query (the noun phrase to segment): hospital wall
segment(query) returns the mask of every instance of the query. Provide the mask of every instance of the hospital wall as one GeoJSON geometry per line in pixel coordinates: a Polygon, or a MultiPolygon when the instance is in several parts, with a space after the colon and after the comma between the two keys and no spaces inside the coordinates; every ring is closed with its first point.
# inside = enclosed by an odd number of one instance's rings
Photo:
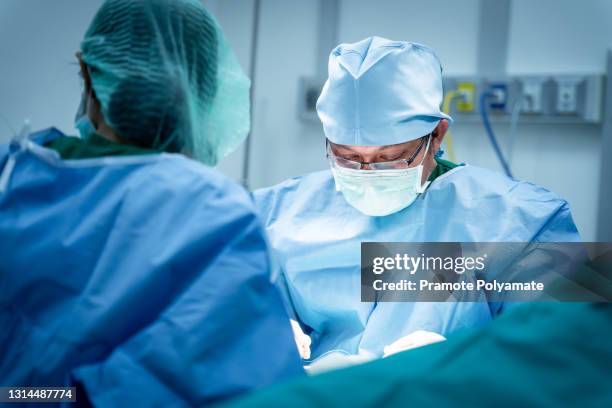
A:
{"type": "Polygon", "coordinates": [[[89,22],[102,2],[101,0],[0,0],[0,142],[9,139],[12,133],[20,130],[25,119],[29,119],[33,129],[55,126],[71,134],[76,134],[73,126],[75,113],[79,103],[81,91],[80,81],[78,76],[79,70],[75,54],[89,22]]]}
{"type": "MultiPolygon", "coordinates": [[[[252,148],[249,182],[251,188],[267,186],[297,175],[325,168],[324,138],[320,124],[298,120],[298,79],[305,76],[313,76],[326,68],[317,66],[317,38],[319,2],[314,0],[262,0],[256,65],[252,148]]],[[[14,131],[20,128],[25,118],[29,118],[34,129],[55,125],[66,132],[74,134],[73,119],[81,91],[74,56],[83,33],[102,0],[1,0],[0,5],[0,141],[6,141],[14,131]]],[[[606,48],[612,47],[612,2],[605,0],[576,1],[570,0],[513,0],[511,8],[507,71],[511,74],[604,73],[606,48]]],[[[338,41],[353,42],[371,35],[376,35],[425,43],[436,49],[447,75],[472,75],[477,73],[479,0],[432,0],[408,1],[386,0],[341,0],[338,27],[338,41]]],[[[515,146],[513,169],[517,177],[548,187],[568,200],[573,210],[576,222],[584,239],[595,240],[600,161],[600,127],[595,125],[547,125],[519,124],[520,131],[515,146]]],[[[250,70],[253,0],[204,0],[205,4],[216,14],[246,71],[250,70]]],[[[457,122],[453,127],[456,150],[459,160],[474,165],[500,170],[481,125],[457,122]]],[[[242,148],[220,163],[220,170],[240,181],[244,154],[242,148]]],[[[503,144],[508,131],[508,125],[495,124],[495,129],[503,144]]]]}

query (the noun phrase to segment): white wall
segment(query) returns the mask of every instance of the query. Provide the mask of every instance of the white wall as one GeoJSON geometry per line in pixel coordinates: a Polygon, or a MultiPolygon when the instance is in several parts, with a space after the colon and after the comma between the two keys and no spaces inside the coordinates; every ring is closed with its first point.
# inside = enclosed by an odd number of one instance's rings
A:
{"type": "MultiPolygon", "coordinates": [[[[252,147],[251,186],[255,188],[273,184],[289,177],[326,167],[323,133],[319,124],[301,122],[297,116],[298,78],[316,74],[318,0],[263,0],[257,65],[252,147]]],[[[80,86],[74,56],[83,33],[101,0],[1,0],[0,5],[0,114],[8,119],[14,128],[19,129],[24,119],[29,117],[35,129],[54,125],[68,133],[74,133],[73,118],[80,96],[80,86]]],[[[606,48],[612,45],[612,2],[604,0],[514,0],[512,4],[507,68],[509,74],[546,73],[603,73],[606,48]]],[[[476,68],[479,0],[341,0],[338,34],[341,42],[352,42],[374,34],[424,43],[436,49],[446,73],[452,75],[475,74],[476,68]]],[[[563,126],[521,125],[515,153],[514,170],[517,176],[548,187],[569,200],[583,238],[595,240],[599,165],[600,128],[596,126],[563,126]]],[[[250,67],[253,0],[202,0],[216,14],[247,73],[250,67]]],[[[457,123],[453,130],[457,154],[461,160],[476,165],[500,169],[480,125],[457,123]]],[[[238,151],[222,162],[219,169],[238,180],[242,170],[242,151],[238,151]]],[[[11,133],[0,118],[0,141],[7,139],[11,133]]],[[[496,125],[495,129],[502,142],[508,132],[507,126],[496,125]]]]}
{"type": "Polygon", "coordinates": [[[339,35],[340,42],[355,42],[367,37],[375,35],[396,40],[404,40],[426,44],[434,49],[444,65],[444,73],[452,75],[472,75],[476,70],[478,23],[479,16],[478,11],[479,0],[424,0],[414,1],[380,0],[375,2],[366,0],[341,0],[339,35]]]}
{"type": "Polygon", "coordinates": [[[508,71],[512,74],[532,73],[536,74],[557,73],[601,73],[605,71],[606,49],[612,46],[612,2],[608,0],[512,0],[510,39],[508,54],[508,71]]]}
{"type": "MultiPolygon", "coordinates": [[[[75,56],[82,36],[102,0],[0,0],[0,114],[8,120],[15,131],[19,131],[25,119],[30,119],[33,129],[45,128],[53,125],[71,134],[75,134],[73,123],[75,114],[80,100],[81,88],[75,56]]],[[[0,143],[10,138],[11,132],[5,122],[0,118],[0,143]]]]}

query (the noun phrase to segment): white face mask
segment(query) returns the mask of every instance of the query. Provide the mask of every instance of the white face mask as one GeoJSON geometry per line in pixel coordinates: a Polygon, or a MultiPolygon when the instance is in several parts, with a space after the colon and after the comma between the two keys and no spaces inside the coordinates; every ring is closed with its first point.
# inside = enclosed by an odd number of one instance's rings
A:
{"type": "Polygon", "coordinates": [[[341,192],[348,203],[361,212],[370,216],[385,216],[399,211],[411,205],[416,199],[418,195],[424,192],[429,182],[422,185],[423,163],[428,151],[430,141],[429,137],[423,158],[418,166],[405,169],[381,170],[359,170],[344,168],[333,164],[331,169],[336,183],[336,190],[341,192]]]}

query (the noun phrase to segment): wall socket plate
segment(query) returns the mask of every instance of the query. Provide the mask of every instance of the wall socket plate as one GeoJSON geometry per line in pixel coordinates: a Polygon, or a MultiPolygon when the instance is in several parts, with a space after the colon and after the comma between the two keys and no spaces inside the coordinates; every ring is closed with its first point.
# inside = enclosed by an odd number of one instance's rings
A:
{"type": "Polygon", "coordinates": [[[462,95],[461,99],[457,100],[456,105],[456,109],[461,112],[473,112],[475,108],[476,90],[476,84],[473,82],[458,82],[456,90],[462,95]]]}
{"type": "Polygon", "coordinates": [[[579,107],[578,102],[578,95],[579,93],[578,88],[582,78],[578,76],[565,76],[561,77],[554,78],[555,88],[555,113],[562,115],[577,115],[579,107]]]}
{"type": "Polygon", "coordinates": [[[521,105],[521,112],[525,114],[536,115],[540,115],[549,111],[548,107],[548,103],[550,96],[550,80],[544,77],[523,77],[517,80],[521,88],[519,97],[522,96],[521,105]]]}
{"type": "MultiPolygon", "coordinates": [[[[596,124],[601,123],[602,117],[604,86],[606,78],[602,75],[583,74],[559,75],[517,75],[491,78],[478,76],[445,76],[443,80],[445,92],[460,91],[459,84],[464,83],[474,83],[476,91],[475,96],[477,101],[483,92],[500,93],[494,85],[507,84],[507,101],[506,106],[499,105],[498,100],[494,97],[488,99],[492,121],[509,122],[511,113],[518,102],[521,106],[521,115],[526,116],[520,120],[535,123],[575,123],[596,124]]],[[[477,105],[475,110],[470,112],[459,109],[459,100],[451,104],[450,114],[460,121],[476,122],[481,121],[477,105]]]]}

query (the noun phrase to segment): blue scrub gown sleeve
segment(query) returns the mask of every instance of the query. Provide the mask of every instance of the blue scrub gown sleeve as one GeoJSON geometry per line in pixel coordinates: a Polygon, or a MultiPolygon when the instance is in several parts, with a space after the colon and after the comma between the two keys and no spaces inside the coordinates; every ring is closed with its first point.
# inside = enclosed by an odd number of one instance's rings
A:
{"type": "MultiPolygon", "coordinates": [[[[534,279],[549,284],[560,277],[571,278],[579,266],[584,264],[588,259],[588,255],[584,247],[580,245],[569,246],[562,243],[581,243],[581,238],[573,220],[568,202],[562,201],[557,210],[553,213],[536,234],[531,243],[526,246],[519,257],[504,272],[504,279],[520,282],[534,279]],[[554,246],[553,243],[561,243],[558,247],[554,246]]],[[[489,303],[492,314],[496,315],[524,303],[517,301],[500,301],[489,303]]],[[[490,281],[496,276],[487,276],[490,281]]]]}
{"type": "MultiPolygon", "coordinates": [[[[156,201],[163,207],[164,218],[148,217],[139,228],[151,228],[153,236],[166,237],[164,242],[150,247],[149,274],[139,276],[140,281],[128,290],[129,300],[122,305],[129,314],[153,315],[146,324],[132,334],[100,362],[82,366],[73,371],[72,378],[84,388],[93,404],[99,406],[198,406],[211,403],[303,373],[287,315],[277,289],[271,282],[269,254],[262,226],[253,211],[247,196],[241,192],[234,191],[179,203],[166,196],[166,201],[156,201]]],[[[116,259],[125,265],[130,263],[130,253],[124,253],[125,259],[116,259]]]]}
{"type": "Polygon", "coordinates": [[[533,241],[542,242],[582,242],[581,237],[573,220],[568,202],[564,202],[555,213],[550,218],[543,228],[539,231],[533,241]]]}

